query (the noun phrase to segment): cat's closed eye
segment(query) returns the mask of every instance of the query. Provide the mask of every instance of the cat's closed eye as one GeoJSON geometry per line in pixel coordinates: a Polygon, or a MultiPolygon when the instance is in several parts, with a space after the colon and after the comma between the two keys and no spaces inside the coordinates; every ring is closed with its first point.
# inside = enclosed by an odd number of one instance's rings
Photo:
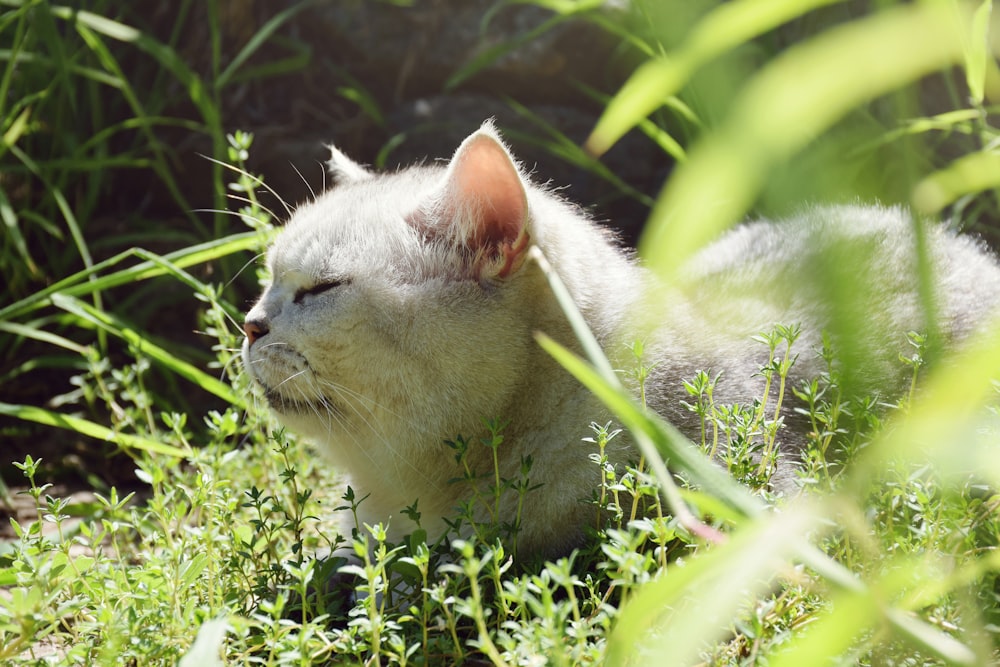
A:
{"type": "Polygon", "coordinates": [[[343,280],[332,280],[316,284],[309,288],[304,288],[297,290],[292,301],[297,304],[301,304],[306,296],[315,296],[329,291],[344,285],[349,281],[343,280]]]}

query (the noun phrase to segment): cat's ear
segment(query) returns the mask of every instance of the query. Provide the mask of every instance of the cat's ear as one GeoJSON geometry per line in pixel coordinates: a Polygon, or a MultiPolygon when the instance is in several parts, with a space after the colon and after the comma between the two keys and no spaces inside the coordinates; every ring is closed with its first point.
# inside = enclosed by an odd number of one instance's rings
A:
{"type": "Polygon", "coordinates": [[[491,124],[487,122],[481,129],[467,138],[460,146],[449,164],[442,188],[431,207],[422,209],[411,216],[411,222],[430,238],[446,238],[461,249],[470,259],[469,267],[478,279],[505,278],[516,272],[526,258],[529,245],[528,222],[528,204],[524,182],[516,164],[491,124]]]}
{"type": "Polygon", "coordinates": [[[327,146],[331,153],[331,156],[327,163],[327,167],[336,184],[340,184],[370,178],[373,174],[367,170],[361,165],[352,160],[335,146],[331,144],[327,146]]]}

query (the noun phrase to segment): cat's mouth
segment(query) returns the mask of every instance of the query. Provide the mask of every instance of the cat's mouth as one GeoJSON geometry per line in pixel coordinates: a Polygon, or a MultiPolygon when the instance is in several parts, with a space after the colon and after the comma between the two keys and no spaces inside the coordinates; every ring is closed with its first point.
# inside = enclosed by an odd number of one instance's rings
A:
{"type": "Polygon", "coordinates": [[[263,384],[264,390],[264,395],[271,409],[278,413],[289,414],[307,413],[314,414],[339,414],[339,410],[327,398],[315,399],[297,398],[289,396],[276,389],[272,389],[263,384]]]}
{"type": "Polygon", "coordinates": [[[266,399],[271,409],[278,413],[288,415],[309,413],[317,415],[339,415],[341,410],[319,389],[320,382],[305,357],[290,348],[282,346],[274,346],[256,354],[252,350],[247,366],[255,382],[262,387],[266,399]]]}

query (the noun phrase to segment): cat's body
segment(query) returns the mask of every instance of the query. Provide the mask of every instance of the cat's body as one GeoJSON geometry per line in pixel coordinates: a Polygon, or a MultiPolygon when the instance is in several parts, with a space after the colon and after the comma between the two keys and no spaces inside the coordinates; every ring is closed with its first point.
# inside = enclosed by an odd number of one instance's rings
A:
{"type": "MultiPolygon", "coordinates": [[[[856,207],[818,209],[792,224],[753,223],[728,235],[693,258],[684,285],[664,291],[579,210],[524,178],[489,124],[467,139],[446,167],[416,167],[392,174],[370,174],[335,150],[330,165],[338,186],[297,211],[268,254],[273,281],[247,317],[244,362],[284,424],[318,443],[364,501],[359,511],[362,522],[387,522],[398,536],[414,527],[400,512],[417,500],[423,526],[433,537],[471,492],[468,484],[452,482],[463,474],[445,440],[484,435],[483,418],[508,421],[498,455],[501,478],[517,479],[523,458],[531,456],[530,483],[542,485],[526,497],[518,542],[520,553],[554,555],[578,544],[595,508],[587,503],[601,476],[591,459],[590,422],[608,420],[607,411],[536,344],[532,334],[541,330],[573,348],[573,335],[538,265],[527,257],[530,245],[538,245],[563,280],[599,340],[620,368],[632,364],[626,345],[642,338],[653,373],[645,387],[650,406],[694,435],[699,423],[680,403],[687,397],[681,383],[699,369],[722,374],[716,401],[746,403],[762,394],[763,379],[756,374],[768,351],[751,337],[778,324],[802,324],[796,377],[810,377],[821,370],[812,353],[835,314],[824,306],[822,286],[805,279],[825,254],[816,243],[860,242],[861,268],[885,285],[864,296],[880,317],[865,322],[874,361],[866,381],[893,385],[904,373],[897,362],[907,331],[926,329],[912,271],[914,253],[909,220],[899,210],[856,207]]],[[[941,331],[947,339],[963,337],[982,322],[1000,298],[1000,269],[973,241],[930,229],[930,254],[942,276],[937,285],[941,331]]],[[[482,474],[494,471],[491,451],[475,442],[470,449],[470,466],[482,474]]],[[[804,435],[788,427],[780,437],[791,460],[804,435]]],[[[608,453],[619,466],[635,457],[624,438],[608,453]]],[[[516,513],[516,494],[506,494],[500,519],[510,521],[516,513]]]]}

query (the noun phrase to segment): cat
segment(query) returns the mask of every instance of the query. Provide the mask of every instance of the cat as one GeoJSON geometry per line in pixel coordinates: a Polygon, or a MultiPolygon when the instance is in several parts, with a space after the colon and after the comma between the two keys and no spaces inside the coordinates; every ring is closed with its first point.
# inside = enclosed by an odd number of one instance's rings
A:
{"type": "MultiPolygon", "coordinates": [[[[701,422],[682,402],[692,400],[681,384],[700,370],[720,375],[715,402],[747,404],[762,394],[768,349],[752,338],[778,324],[801,326],[789,385],[826,370],[817,353],[824,331],[841,332],[843,343],[865,358],[857,387],[895,390],[906,377],[897,355],[907,350],[906,331],[935,329],[943,341],[956,342],[984,324],[1000,297],[1000,267],[977,241],[934,226],[926,229],[927,254],[935,271],[936,320],[928,323],[917,283],[914,226],[903,209],[860,205],[813,207],[791,220],[748,222],[697,253],[679,274],[683,280],[665,288],[604,230],[552,190],[532,183],[489,120],[461,144],[447,165],[415,166],[392,173],[373,173],[332,147],[329,168],[336,186],[297,209],[266,255],[272,280],[245,318],[244,364],[282,423],[320,446],[362,501],[357,512],[362,523],[385,522],[396,539],[415,527],[401,512],[417,500],[421,525],[431,537],[442,534],[471,489],[445,440],[482,435],[485,419],[498,418],[506,423],[496,457],[500,478],[518,479],[523,461],[530,456],[530,490],[521,510],[516,556],[557,556],[579,545],[596,514],[590,499],[600,480],[589,424],[612,419],[603,406],[542,350],[532,337],[538,330],[577,350],[570,327],[529,247],[538,246],[564,282],[591,329],[618,369],[633,365],[629,343],[644,341],[647,405],[696,438],[701,422]],[[845,309],[830,293],[845,284],[859,286],[858,309],[845,309]],[[840,284],[829,276],[862,274],[863,279],[840,284]]],[[[788,399],[778,440],[783,455],[776,480],[794,479],[794,461],[806,438],[788,399]]],[[[469,467],[481,474],[495,471],[491,450],[475,442],[467,454],[469,467]]],[[[624,436],[609,445],[608,460],[619,468],[638,457],[624,436]]],[[[501,497],[499,520],[513,522],[518,512],[516,493],[501,497]]]]}

